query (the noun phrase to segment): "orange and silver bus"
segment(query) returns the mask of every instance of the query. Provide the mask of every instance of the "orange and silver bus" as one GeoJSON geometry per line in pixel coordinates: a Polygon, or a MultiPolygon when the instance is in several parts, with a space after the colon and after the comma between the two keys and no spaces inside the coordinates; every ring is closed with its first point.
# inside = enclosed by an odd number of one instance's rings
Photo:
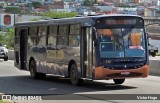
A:
{"type": "Polygon", "coordinates": [[[139,16],[129,15],[100,15],[96,16],[75,17],[71,18],[55,19],[34,21],[15,23],[15,43],[14,47],[15,51],[15,60],[14,65],[21,70],[25,70],[30,71],[31,77],[38,79],[45,78],[47,74],[53,74],[53,76],[67,77],[71,79],[71,83],[74,85],[78,85],[82,84],[83,80],[98,80],[107,79],[105,80],[113,79],[115,84],[122,84],[126,78],[140,78],[148,76],[149,67],[148,44],[148,38],[144,26],[144,22],[143,18],[139,16]]]}

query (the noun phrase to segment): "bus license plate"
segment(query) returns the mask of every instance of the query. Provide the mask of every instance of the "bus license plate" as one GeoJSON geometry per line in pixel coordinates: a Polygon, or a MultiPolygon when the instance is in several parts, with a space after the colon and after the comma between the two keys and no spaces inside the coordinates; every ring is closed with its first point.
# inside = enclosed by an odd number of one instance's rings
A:
{"type": "Polygon", "coordinates": [[[121,72],[121,75],[129,75],[131,73],[129,72],[121,72]]]}

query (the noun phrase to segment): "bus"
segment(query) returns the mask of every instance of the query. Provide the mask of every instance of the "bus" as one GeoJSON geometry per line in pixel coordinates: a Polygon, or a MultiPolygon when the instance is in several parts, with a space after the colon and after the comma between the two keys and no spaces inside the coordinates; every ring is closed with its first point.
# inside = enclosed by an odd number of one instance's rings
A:
{"type": "Polygon", "coordinates": [[[114,84],[120,84],[124,83],[125,79],[130,78],[140,78],[147,77],[149,70],[148,39],[147,34],[144,27],[144,21],[142,17],[133,15],[94,15],[90,16],[76,17],[70,18],[54,19],[24,22],[20,22],[15,24],[15,41],[14,45],[15,55],[15,59],[14,64],[18,69],[30,71],[31,77],[35,79],[42,79],[46,77],[46,74],[53,74],[53,76],[68,77],[71,81],[72,85],[81,85],[84,80],[108,80],[113,79],[114,84]]]}

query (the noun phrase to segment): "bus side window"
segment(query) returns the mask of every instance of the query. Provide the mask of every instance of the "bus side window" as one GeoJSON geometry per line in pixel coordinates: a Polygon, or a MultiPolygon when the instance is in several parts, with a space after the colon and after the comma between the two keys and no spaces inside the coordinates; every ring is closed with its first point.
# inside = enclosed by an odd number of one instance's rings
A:
{"type": "Polygon", "coordinates": [[[58,26],[56,25],[52,25],[50,26],[49,27],[49,34],[47,39],[48,41],[48,45],[56,46],[56,44],[57,38],[56,40],[57,30],[58,26]]]}
{"type": "Polygon", "coordinates": [[[38,45],[45,46],[46,45],[46,41],[47,27],[45,26],[41,27],[39,27],[38,32],[38,45]]]}
{"type": "Polygon", "coordinates": [[[29,45],[31,46],[36,45],[36,37],[37,31],[37,27],[32,27],[30,28],[29,29],[28,42],[29,45]]]}
{"type": "Polygon", "coordinates": [[[69,39],[69,46],[79,46],[80,38],[80,36],[78,35],[76,36],[70,36],[69,39]]]}
{"type": "Polygon", "coordinates": [[[80,45],[80,25],[78,24],[73,24],[71,25],[70,26],[69,40],[69,46],[75,46],[75,47],[80,45]]]}
{"type": "Polygon", "coordinates": [[[57,45],[68,45],[68,25],[60,25],[59,28],[59,32],[57,38],[57,45]]]}

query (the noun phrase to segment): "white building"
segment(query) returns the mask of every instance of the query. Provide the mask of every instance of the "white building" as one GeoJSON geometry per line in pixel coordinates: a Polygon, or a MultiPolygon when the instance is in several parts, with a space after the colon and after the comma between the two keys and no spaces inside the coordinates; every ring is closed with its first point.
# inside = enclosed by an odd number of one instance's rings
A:
{"type": "Polygon", "coordinates": [[[135,0],[120,0],[120,3],[124,3],[131,2],[135,2],[135,0]]]}
{"type": "Polygon", "coordinates": [[[119,13],[122,14],[126,14],[137,15],[137,8],[123,8],[119,7],[118,10],[119,13]]]}
{"type": "Polygon", "coordinates": [[[72,9],[70,9],[69,5],[64,5],[64,9],[49,9],[52,11],[60,12],[61,11],[68,12],[72,12],[72,9]]]}
{"type": "Polygon", "coordinates": [[[153,4],[156,6],[160,6],[160,0],[153,0],[153,4]]]}

